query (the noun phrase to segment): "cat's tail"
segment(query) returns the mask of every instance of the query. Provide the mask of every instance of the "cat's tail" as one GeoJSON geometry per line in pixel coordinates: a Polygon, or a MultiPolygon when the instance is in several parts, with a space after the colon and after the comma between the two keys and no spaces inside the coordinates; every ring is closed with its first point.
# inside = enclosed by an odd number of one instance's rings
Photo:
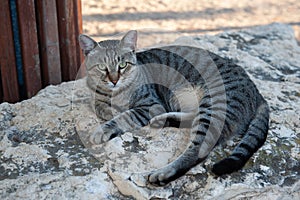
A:
{"type": "Polygon", "coordinates": [[[239,144],[235,148],[230,156],[214,164],[212,168],[212,172],[217,175],[229,174],[242,168],[253,154],[263,145],[266,140],[269,126],[269,108],[267,102],[263,99],[263,103],[259,106],[256,114],[254,118],[250,123],[249,127],[239,144]]]}

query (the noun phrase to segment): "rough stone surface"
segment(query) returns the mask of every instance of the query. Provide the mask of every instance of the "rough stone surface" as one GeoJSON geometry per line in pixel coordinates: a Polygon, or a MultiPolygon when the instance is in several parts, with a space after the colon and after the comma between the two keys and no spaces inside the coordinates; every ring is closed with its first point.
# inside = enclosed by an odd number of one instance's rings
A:
{"type": "Polygon", "coordinates": [[[273,24],[266,26],[258,27],[238,32],[225,32],[215,36],[187,37],[180,38],[174,43],[195,45],[214,52],[235,62],[245,68],[263,95],[269,103],[271,110],[270,128],[267,142],[253,157],[241,171],[222,177],[215,177],[210,171],[211,165],[229,152],[236,142],[231,142],[226,146],[216,148],[205,162],[192,169],[184,176],[164,187],[154,187],[147,184],[145,178],[149,172],[165,165],[181,153],[185,148],[189,139],[188,130],[171,128],[157,130],[146,127],[137,132],[126,133],[121,137],[116,138],[104,145],[92,146],[86,139],[89,133],[100,121],[96,118],[89,105],[90,96],[83,79],[54,86],[49,86],[31,99],[15,104],[4,103],[0,105],[0,199],[186,199],[296,199],[300,199],[300,71],[300,48],[295,40],[291,27],[279,24],[273,24]]]}

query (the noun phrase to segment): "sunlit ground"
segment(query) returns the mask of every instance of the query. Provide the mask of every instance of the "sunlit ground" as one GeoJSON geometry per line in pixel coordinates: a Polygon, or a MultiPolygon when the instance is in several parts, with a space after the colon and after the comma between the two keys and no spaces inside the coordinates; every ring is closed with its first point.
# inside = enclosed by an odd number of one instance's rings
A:
{"type": "Polygon", "coordinates": [[[148,31],[153,31],[159,34],[160,39],[167,38],[175,38],[181,35],[214,34],[226,30],[233,30],[277,22],[289,24],[294,28],[296,38],[300,41],[300,0],[288,0],[284,1],[272,0],[255,0],[251,1],[245,0],[225,0],[221,1],[213,0],[191,0],[187,1],[183,0],[176,1],[172,0],[154,0],[150,1],[128,0],[82,0],[83,24],[84,33],[91,35],[100,40],[113,35],[133,29],[148,31]]]}

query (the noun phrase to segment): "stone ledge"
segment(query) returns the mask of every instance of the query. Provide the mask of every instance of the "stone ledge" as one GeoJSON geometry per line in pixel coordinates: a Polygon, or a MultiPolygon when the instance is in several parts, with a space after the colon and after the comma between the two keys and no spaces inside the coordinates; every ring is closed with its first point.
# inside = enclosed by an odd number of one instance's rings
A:
{"type": "MultiPolygon", "coordinates": [[[[175,43],[192,44],[211,51],[234,61],[246,69],[250,76],[269,103],[271,110],[271,121],[268,139],[265,145],[256,153],[243,170],[221,178],[216,178],[210,173],[209,168],[224,152],[221,148],[216,148],[205,162],[193,169],[184,176],[163,188],[147,187],[143,184],[142,176],[136,176],[135,172],[143,173],[165,164],[175,157],[184,149],[188,139],[180,130],[169,128],[162,130],[159,135],[147,127],[139,133],[128,133],[124,136],[113,140],[103,147],[88,150],[84,138],[88,130],[98,122],[89,106],[89,94],[86,88],[84,80],[80,80],[47,87],[31,99],[15,104],[4,103],[0,105],[0,199],[41,199],[45,198],[74,199],[130,199],[130,196],[137,199],[159,198],[182,199],[300,199],[300,160],[300,58],[300,48],[297,44],[290,26],[279,24],[272,24],[234,32],[226,32],[213,36],[208,35],[204,36],[186,37],[179,38],[175,43]],[[166,163],[159,162],[163,158],[166,163]],[[166,143],[161,143],[163,137],[166,143]],[[184,142],[178,143],[182,138],[184,142]]],[[[225,152],[230,149],[230,145],[225,148],[225,152]]]]}

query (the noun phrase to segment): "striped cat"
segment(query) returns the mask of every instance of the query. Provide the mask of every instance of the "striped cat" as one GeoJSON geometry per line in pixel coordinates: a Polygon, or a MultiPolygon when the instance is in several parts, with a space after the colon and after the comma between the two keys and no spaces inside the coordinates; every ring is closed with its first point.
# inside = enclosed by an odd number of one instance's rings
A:
{"type": "Polygon", "coordinates": [[[269,112],[268,105],[246,73],[241,67],[208,51],[196,47],[171,45],[136,52],[137,31],[130,31],[120,40],[107,40],[98,43],[86,35],[79,35],[79,43],[86,56],[85,63],[87,70],[87,85],[92,90],[94,97],[94,106],[97,116],[107,121],[95,130],[89,139],[94,144],[99,144],[107,141],[125,132],[136,130],[149,124],[154,127],[168,126],[185,127],[190,127],[192,138],[186,150],[175,160],[164,167],[150,173],[147,180],[152,184],[162,186],[183,175],[190,169],[204,160],[215,146],[235,135],[241,135],[242,139],[229,156],[213,165],[212,172],[218,175],[231,173],[242,168],[249,159],[265,142],[268,130],[269,112]]]}

